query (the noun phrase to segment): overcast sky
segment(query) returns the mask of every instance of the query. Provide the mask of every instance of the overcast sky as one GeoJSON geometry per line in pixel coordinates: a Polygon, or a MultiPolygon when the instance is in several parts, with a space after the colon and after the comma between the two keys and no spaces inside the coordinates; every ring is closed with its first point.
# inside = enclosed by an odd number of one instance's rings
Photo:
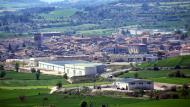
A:
{"type": "MultiPolygon", "coordinates": [[[[65,1],[63,0],[42,0],[40,1],[52,2],[65,1]]],[[[78,1],[80,0],[68,0],[74,2],[78,1]]]]}

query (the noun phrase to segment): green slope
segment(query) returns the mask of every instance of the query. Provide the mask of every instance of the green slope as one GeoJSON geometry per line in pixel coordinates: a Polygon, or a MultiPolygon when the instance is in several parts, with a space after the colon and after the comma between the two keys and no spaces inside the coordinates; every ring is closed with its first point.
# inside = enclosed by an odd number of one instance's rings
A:
{"type": "Polygon", "coordinates": [[[189,67],[190,65],[190,55],[186,55],[188,56],[179,56],[165,59],[154,62],[144,63],[138,66],[141,67],[153,67],[155,63],[158,67],[176,67],[174,66],[179,65],[183,67],[189,67]]]}

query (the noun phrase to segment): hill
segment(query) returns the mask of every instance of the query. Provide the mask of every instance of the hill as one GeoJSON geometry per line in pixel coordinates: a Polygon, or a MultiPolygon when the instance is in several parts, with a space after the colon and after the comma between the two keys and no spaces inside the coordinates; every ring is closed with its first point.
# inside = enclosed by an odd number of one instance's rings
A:
{"type": "Polygon", "coordinates": [[[103,5],[88,7],[85,8],[83,12],[78,12],[74,15],[73,15],[72,19],[76,21],[76,23],[91,23],[95,24],[99,23],[102,27],[119,27],[133,25],[138,25],[139,27],[148,28],[176,28],[183,27],[190,17],[190,1],[184,0],[180,1],[174,0],[165,0],[167,1],[159,0],[160,1],[152,0],[122,0],[103,5]]]}

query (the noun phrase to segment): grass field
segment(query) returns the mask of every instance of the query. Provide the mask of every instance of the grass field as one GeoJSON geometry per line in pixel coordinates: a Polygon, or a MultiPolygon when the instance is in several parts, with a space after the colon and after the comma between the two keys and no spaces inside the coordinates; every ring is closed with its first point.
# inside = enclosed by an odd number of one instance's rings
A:
{"type": "Polygon", "coordinates": [[[190,64],[190,55],[186,55],[188,56],[179,56],[165,59],[154,62],[146,63],[142,63],[144,64],[139,65],[139,67],[153,67],[155,63],[158,67],[176,67],[174,66],[179,65],[183,67],[188,67],[190,64]]]}
{"type": "MultiPolygon", "coordinates": [[[[35,74],[29,73],[22,73],[20,72],[18,73],[14,71],[11,71],[6,73],[6,79],[4,80],[0,80],[0,89],[31,89],[46,88],[50,88],[54,86],[59,82],[61,82],[62,83],[64,87],[71,87],[88,86],[93,86],[94,84],[95,83],[83,83],[73,84],[69,84],[64,78],[60,76],[56,76],[50,75],[41,74],[40,79],[41,80],[35,80],[35,74]]],[[[109,84],[112,82],[101,81],[97,81],[95,84],[98,85],[105,84],[109,84]]]]}
{"type": "MultiPolygon", "coordinates": [[[[168,73],[173,72],[171,71],[176,71],[174,70],[167,70],[163,71],[139,71],[138,74],[139,78],[147,79],[152,80],[156,82],[169,83],[176,84],[180,84],[189,83],[190,85],[190,78],[170,78],[168,77],[168,73]]],[[[123,78],[130,77],[134,77],[135,72],[130,72],[128,73],[123,73],[125,74],[118,76],[123,78]]],[[[184,70],[179,70],[182,72],[187,75],[190,75],[190,70],[188,69],[182,69],[184,70]]]]}
{"type": "Polygon", "coordinates": [[[62,18],[67,18],[73,15],[73,13],[74,15],[77,10],[78,9],[73,8],[69,8],[65,9],[59,8],[61,9],[57,9],[48,13],[43,13],[38,15],[41,16],[48,20],[56,20],[62,18]]]}
{"type": "Polygon", "coordinates": [[[47,94],[47,91],[49,90],[40,89],[36,90],[0,90],[0,93],[2,93],[0,96],[0,105],[3,107],[30,107],[41,106],[45,105],[46,106],[50,104],[52,104],[56,106],[57,107],[80,107],[80,103],[83,101],[87,101],[88,105],[91,101],[93,105],[93,107],[99,107],[103,104],[108,104],[109,107],[180,107],[178,106],[184,107],[188,107],[190,103],[189,100],[182,99],[176,100],[158,100],[160,101],[153,100],[149,100],[126,98],[119,98],[100,96],[96,96],[92,97],[88,96],[82,96],[70,95],[72,96],[66,95],[61,95],[63,94],[56,95],[58,94],[51,95],[47,94]],[[18,96],[24,96],[22,95],[26,96],[26,101],[24,102],[19,101],[18,96]],[[48,98],[48,100],[47,101],[43,101],[44,98],[48,98]],[[38,94],[41,93],[40,95],[38,94]]]}

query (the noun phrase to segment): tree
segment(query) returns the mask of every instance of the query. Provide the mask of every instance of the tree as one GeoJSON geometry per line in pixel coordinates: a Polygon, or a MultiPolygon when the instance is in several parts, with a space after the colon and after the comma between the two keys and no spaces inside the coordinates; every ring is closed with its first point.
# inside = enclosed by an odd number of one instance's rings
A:
{"type": "Polygon", "coordinates": [[[4,70],[0,70],[0,78],[2,78],[6,76],[6,72],[4,70]]]}
{"type": "Polygon", "coordinates": [[[19,100],[22,102],[24,102],[26,100],[26,96],[18,96],[19,100]]]}
{"type": "Polygon", "coordinates": [[[9,52],[13,52],[13,50],[11,44],[8,45],[8,50],[9,52]]]}
{"type": "Polygon", "coordinates": [[[39,68],[36,72],[36,76],[35,74],[36,77],[36,80],[39,80],[40,78],[40,71],[39,68]]]}
{"type": "Polygon", "coordinates": [[[62,84],[63,83],[59,82],[56,84],[57,88],[58,89],[62,88],[62,84]]]}
{"type": "Polygon", "coordinates": [[[106,105],[104,104],[102,104],[102,107],[106,107],[106,105]]]}
{"type": "Polygon", "coordinates": [[[183,84],[182,89],[181,96],[185,98],[189,95],[189,91],[188,90],[189,88],[187,84],[183,84]]]}
{"type": "Polygon", "coordinates": [[[67,74],[64,74],[63,77],[64,79],[68,79],[68,78],[67,74]]]}
{"type": "Polygon", "coordinates": [[[35,68],[31,68],[31,72],[34,73],[36,72],[36,69],[35,68]]]}
{"type": "Polygon", "coordinates": [[[81,106],[82,107],[87,107],[87,102],[86,101],[82,101],[81,106]]]}
{"type": "Polygon", "coordinates": [[[175,68],[176,69],[181,69],[181,66],[180,65],[176,65],[175,68]]]}
{"type": "Polygon", "coordinates": [[[0,65],[0,70],[4,70],[4,66],[2,65],[0,65]]]}
{"type": "Polygon", "coordinates": [[[17,61],[15,64],[15,69],[17,73],[19,70],[20,65],[17,61]]]}
{"type": "Polygon", "coordinates": [[[159,71],[159,67],[155,64],[154,65],[154,69],[153,67],[154,71],[159,71]]]}
{"type": "Polygon", "coordinates": [[[139,76],[137,72],[135,73],[134,74],[134,78],[139,78],[139,76]]]}
{"type": "Polygon", "coordinates": [[[182,88],[184,89],[182,90],[188,90],[189,86],[188,88],[188,84],[183,84],[182,88]]]}

